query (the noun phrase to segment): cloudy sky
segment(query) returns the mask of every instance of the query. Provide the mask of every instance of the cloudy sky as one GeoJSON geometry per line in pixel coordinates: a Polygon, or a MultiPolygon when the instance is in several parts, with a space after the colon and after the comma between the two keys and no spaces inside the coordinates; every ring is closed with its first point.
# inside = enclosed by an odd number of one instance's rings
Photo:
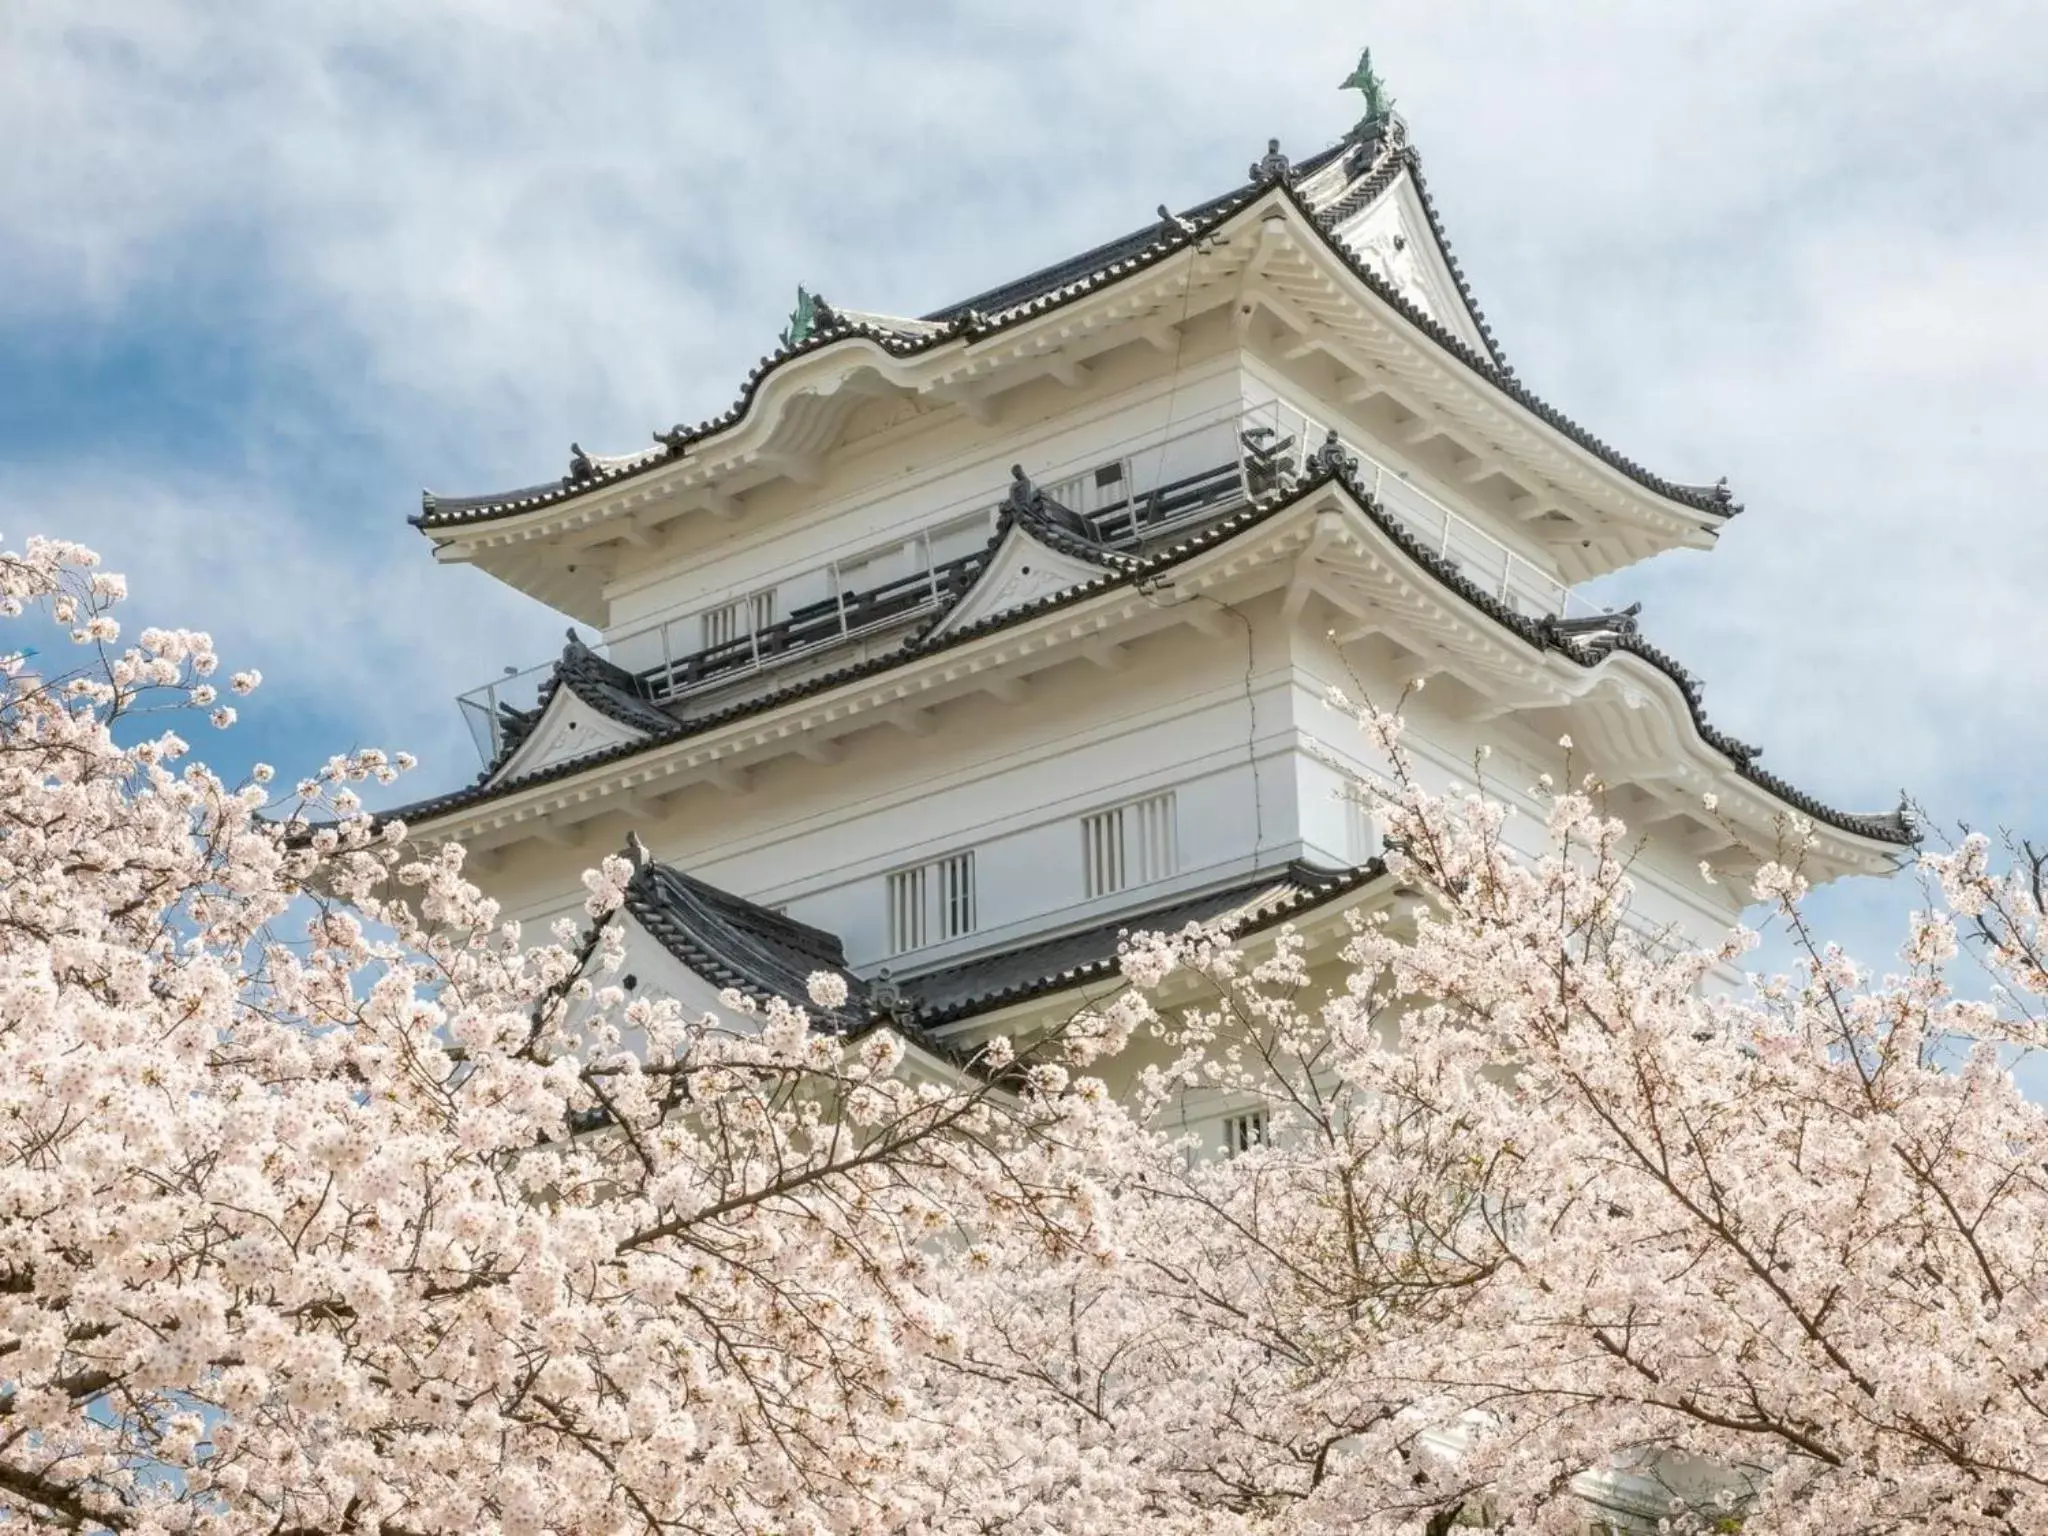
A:
{"type": "MultiPolygon", "coordinates": [[[[799,280],[853,307],[916,314],[1233,186],[1272,133],[1299,157],[1335,139],[1357,114],[1335,87],[1368,42],[1419,144],[1452,238],[1509,358],[1538,391],[1638,459],[1681,481],[1729,476],[1748,508],[1711,555],[1672,555],[1618,578],[1615,595],[1645,600],[1647,632],[1707,679],[1710,713],[1791,779],[1842,806],[1889,808],[1904,786],[1944,820],[2048,828],[2041,592],[2047,567],[2048,129],[2040,75],[2048,18],[2036,0],[1910,7],[1895,0],[1615,0],[1473,5],[1118,0],[1117,4],[358,0],[339,6],[6,0],[0,28],[0,533],[83,537],[136,583],[139,617],[204,624],[269,683],[218,757],[303,764],[355,743],[410,747],[425,760],[411,794],[453,786],[477,767],[451,700],[463,688],[552,652],[564,621],[467,570],[437,568],[406,519],[423,485],[456,495],[560,474],[571,438],[604,453],[722,409],[782,323],[799,280]]],[[[1828,894],[1823,914],[1880,959],[1910,889],[1868,883],[1828,894]]]]}

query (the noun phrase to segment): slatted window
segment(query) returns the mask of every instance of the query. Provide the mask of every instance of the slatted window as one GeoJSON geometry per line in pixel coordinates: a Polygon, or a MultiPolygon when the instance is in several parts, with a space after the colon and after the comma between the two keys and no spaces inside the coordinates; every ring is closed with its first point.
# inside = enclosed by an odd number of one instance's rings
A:
{"type": "Polygon", "coordinates": [[[888,943],[891,954],[897,954],[924,947],[928,941],[926,912],[927,866],[920,866],[890,874],[887,880],[888,917],[888,943]]]}
{"type": "Polygon", "coordinates": [[[1265,1144],[1267,1137],[1267,1116],[1265,1111],[1258,1110],[1226,1117],[1224,1121],[1224,1152],[1226,1156],[1235,1156],[1265,1144]]]}
{"type": "Polygon", "coordinates": [[[942,940],[959,937],[974,932],[977,926],[974,853],[968,851],[941,861],[933,867],[937,878],[939,902],[939,935],[942,940]]]}
{"type": "Polygon", "coordinates": [[[891,954],[899,954],[974,933],[978,926],[974,852],[968,851],[890,874],[886,882],[888,946],[891,954]]]}
{"type": "Polygon", "coordinates": [[[769,627],[775,620],[775,590],[770,588],[707,611],[702,616],[703,631],[702,638],[703,648],[708,650],[735,642],[769,627]]]}
{"type": "Polygon", "coordinates": [[[1177,841],[1175,831],[1175,797],[1172,791],[1084,817],[1081,824],[1085,897],[1093,898],[1167,878],[1177,871],[1177,841]]]}

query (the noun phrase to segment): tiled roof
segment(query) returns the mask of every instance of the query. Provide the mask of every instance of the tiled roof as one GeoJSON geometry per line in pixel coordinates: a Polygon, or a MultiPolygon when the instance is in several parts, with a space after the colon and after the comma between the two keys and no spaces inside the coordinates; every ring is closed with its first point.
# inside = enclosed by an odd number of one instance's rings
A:
{"type": "Polygon", "coordinates": [[[625,906],[632,917],[674,957],[707,982],[758,997],[780,997],[804,1005],[816,1022],[840,1029],[853,1028],[868,1019],[865,984],[848,970],[840,937],[791,919],[694,878],[670,866],[649,861],[642,864],[627,887],[625,906]],[[807,977],[818,971],[835,971],[847,980],[849,1001],[838,1010],[823,1009],[807,1000],[807,977]]]}
{"type": "Polygon", "coordinates": [[[1703,685],[1672,657],[1640,637],[1631,621],[1592,637],[1573,636],[1551,620],[1524,616],[1472,581],[1457,566],[1380,509],[1364,486],[1346,471],[1337,476],[1368,515],[1411,559],[1471,604],[1539,650],[1556,650],[1587,669],[1598,665],[1617,649],[1634,654],[1671,678],[1684,696],[1692,722],[1702,739],[1726,757],[1739,775],[1815,820],[1878,841],[1910,846],[1919,836],[1905,811],[1877,814],[1847,812],[1834,809],[1754,764],[1760,752],[1713,727],[1702,707],[1703,685]]]}
{"type": "Polygon", "coordinates": [[[1608,635],[1589,641],[1560,633],[1501,602],[1380,508],[1362,481],[1347,471],[1323,471],[1293,488],[1289,495],[1250,505],[1175,543],[1083,583],[983,618],[926,645],[891,651],[671,724],[669,730],[497,784],[482,778],[464,788],[385,813],[385,820],[434,817],[613,762],[846,684],[895,670],[918,655],[932,655],[1043,613],[1158,574],[1285,512],[1333,481],[1344,486],[1365,516],[1438,582],[1540,651],[1558,651],[1587,669],[1599,665],[1614,648],[1630,650],[1677,683],[1702,739],[1728,759],[1741,776],[1808,816],[1863,838],[1907,846],[1920,836],[1903,812],[1874,815],[1836,810],[1754,763],[1758,751],[1714,727],[1700,706],[1700,682],[1664,652],[1635,635],[1608,635]]]}
{"type": "MultiPolygon", "coordinates": [[[[1529,390],[1512,371],[1492,355],[1475,350],[1467,342],[1413,302],[1352,251],[1331,237],[1326,245],[1354,277],[1455,358],[1553,428],[1639,484],[1671,500],[1723,519],[1743,510],[1729,495],[1725,481],[1709,486],[1675,482],[1658,475],[1629,458],[1529,390]]],[[[1304,203],[1291,187],[1286,191],[1301,213],[1328,235],[1324,214],[1304,203]]],[[[1475,306],[1469,306],[1490,350],[1492,342],[1475,306]]],[[[1457,276],[1461,292],[1465,291],[1463,277],[1457,276]]]]}
{"type": "Polygon", "coordinates": [[[921,1030],[1115,974],[1121,942],[1129,934],[1146,931],[1177,933],[1193,923],[1223,922],[1234,935],[1257,932],[1359,888],[1386,873],[1379,860],[1356,868],[1327,869],[1298,860],[1246,877],[1217,890],[1172,897],[1073,932],[1031,941],[900,979],[867,983],[849,971],[839,936],[789,918],[647,858],[628,884],[625,908],[643,929],[692,972],[716,986],[733,988],[756,998],[779,997],[802,1004],[821,1027],[848,1032],[885,1018],[921,1030]],[[819,971],[837,972],[848,984],[848,1001],[838,1009],[823,1009],[808,1000],[807,978],[819,971]]]}
{"type": "Polygon", "coordinates": [[[1608,635],[1591,641],[1560,632],[1507,606],[1385,512],[1353,473],[1325,468],[1286,495],[1247,506],[1162,549],[1135,558],[1123,568],[969,624],[917,649],[899,649],[809,677],[790,686],[674,722],[667,731],[498,784],[484,782],[387,813],[387,818],[417,820],[472,806],[511,792],[560,779],[856,681],[886,673],[919,656],[930,655],[1119,586],[1150,578],[1277,516],[1333,482],[1341,484],[1362,513],[1429,575],[1538,651],[1555,651],[1590,669],[1615,649],[1627,649],[1673,679],[1683,694],[1700,737],[1727,757],[1738,774],[1817,821],[1875,840],[1903,845],[1916,841],[1913,826],[1900,814],[1869,815],[1835,810],[1755,765],[1756,751],[1713,728],[1700,706],[1700,684],[1674,660],[1634,635],[1608,635]]]}
{"type": "Polygon", "coordinates": [[[1109,573],[1138,569],[1139,557],[1096,542],[1094,531],[1084,519],[1038,491],[1023,499],[1014,494],[1004,503],[993,532],[982,549],[951,583],[942,604],[906,640],[907,649],[921,646],[944,625],[948,617],[971,596],[1013,528],[1019,528],[1045,546],[1109,573]]]}
{"type": "MultiPolygon", "coordinates": [[[[935,322],[954,322],[963,316],[976,313],[991,318],[1058,294],[1083,280],[1147,253],[1162,240],[1162,222],[1155,220],[1121,236],[1029,274],[931,312],[924,319],[935,322]]],[[[1183,212],[1179,217],[1197,225],[1219,220],[1248,200],[1248,193],[1262,189],[1266,183],[1254,180],[1183,212]]],[[[1321,170],[1353,147],[1344,139],[1293,167],[1289,179],[1297,181],[1321,170]]]]}
{"type": "Polygon", "coordinates": [[[1189,924],[1231,918],[1233,932],[1244,933],[1264,928],[1362,886],[1386,872],[1378,861],[1353,869],[1326,869],[1296,860],[1211,892],[1185,895],[1077,931],[972,958],[895,981],[911,1023],[928,1028],[1115,975],[1122,938],[1137,931],[1178,932],[1189,924]]]}
{"type": "Polygon", "coordinates": [[[1180,215],[1173,215],[1082,254],[908,323],[825,307],[822,322],[806,339],[760,359],[744,380],[739,396],[727,410],[702,422],[656,434],[663,448],[610,460],[580,456],[570,477],[502,494],[457,499],[426,497],[414,525],[431,530],[524,513],[639,474],[686,453],[691,445],[732,427],[745,417],[766,378],[789,361],[851,337],[864,337],[897,356],[914,356],[958,338],[978,338],[1045,313],[1168,257],[1212,232],[1270,188],[1280,187],[1310,224],[1327,234],[1326,216],[1366,193],[1376,197],[1404,168],[1413,174],[1426,212],[1487,347],[1479,352],[1406,298],[1332,238],[1326,243],[1362,282],[1461,362],[1572,440],[1649,490],[1704,512],[1723,517],[1740,510],[1724,489],[1670,482],[1629,459],[1529,391],[1503,363],[1445,240],[1411,148],[1391,142],[1377,161],[1359,167],[1360,180],[1321,209],[1307,203],[1295,184],[1355,147],[1348,138],[1304,162],[1286,178],[1251,182],[1180,215]]]}

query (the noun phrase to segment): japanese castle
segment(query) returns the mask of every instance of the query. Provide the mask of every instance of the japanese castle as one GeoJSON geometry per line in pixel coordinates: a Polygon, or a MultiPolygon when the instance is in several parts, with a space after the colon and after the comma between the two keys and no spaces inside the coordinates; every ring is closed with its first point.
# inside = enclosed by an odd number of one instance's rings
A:
{"type": "MultiPolygon", "coordinates": [[[[1343,785],[1375,755],[1356,725],[1325,702],[1332,684],[1388,705],[1425,678],[1403,708],[1418,766],[1441,782],[1470,781],[1482,745],[1493,791],[1522,801],[1542,773],[1593,771],[1642,841],[1634,920],[1686,939],[1717,935],[1740,913],[1739,880],[1797,816],[1815,829],[1811,879],[1890,872],[1914,834],[1902,815],[1837,811],[1775,776],[1702,714],[1700,684],[1639,632],[1637,614],[1590,605],[1574,588],[1671,548],[1709,549],[1738,508],[1725,487],[1675,483],[1634,462],[1526,388],[1505,361],[1450,250],[1407,131],[1365,67],[1366,117],[1337,144],[1295,161],[1271,142],[1235,186],[1199,206],[1150,218],[1122,238],[916,318],[867,312],[802,291],[788,327],[722,413],[616,458],[575,450],[566,477],[499,495],[427,498],[415,521],[439,560],[475,565],[603,637],[463,697],[486,767],[473,785],[399,811],[420,840],[460,839],[507,915],[537,922],[579,909],[583,869],[631,842],[641,862],[628,901],[630,984],[710,1010],[723,987],[800,997],[808,972],[841,970],[851,993],[833,1026],[889,1021],[938,1060],[993,1032],[1018,1034],[1116,991],[1119,934],[1226,918],[1250,937],[1291,922],[1317,954],[1334,955],[1353,909],[1394,900],[1375,825],[1343,785]]],[[[1222,1100],[1194,1117],[1220,1147],[1253,1133],[1222,1100]]]]}

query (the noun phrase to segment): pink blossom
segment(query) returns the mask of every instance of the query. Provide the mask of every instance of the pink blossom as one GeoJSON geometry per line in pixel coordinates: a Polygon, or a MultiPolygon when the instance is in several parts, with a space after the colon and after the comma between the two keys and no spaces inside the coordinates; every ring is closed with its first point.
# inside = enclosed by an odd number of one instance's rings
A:
{"type": "MultiPolygon", "coordinates": [[[[1115,1536],[1393,1536],[1483,1520],[1499,1530],[1572,1533],[1625,1480],[1677,1529],[1775,1536],[2047,1529],[2048,1118],[2016,1092],[2004,1061],[2044,1040],[2047,860],[1976,837],[1922,861],[1941,898],[1911,922],[1904,975],[1880,977],[1806,930],[1797,824],[1774,860],[1737,846],[1714,856],[1730,887],[1757,890],[1801,946],[1798,968],[1735,998],[1708,984],[1756,941],[1746,928],[1686,951],[1631,926],[1637,843],[1585,792],[1549,794],[1533,855],[1511,846],[1505,806],[1419,788],[1393,715],[1359,715],[1388,770],[1352,790],[1399,847],[1404,895],[1332,937],[1281,926],[1239,941],[1215,925],[1126,938],[1121,981],[1069,1015],[1001,1037],[814,1029],[800,999],[725,996],[709,1017],[621,980],[631,862],[607,857],[585,877],[586,908],[533,945],[464,874],[465,855],[363,814],[354,786],[412,765],[371,749],[330,759],[275,814],[198,763],[176,729],[114,739],[139,689],[187,709],[218,661],[203,633],[154,628],[0,713],[0,1488],[24,1526],[149,1532],[772,1531],[1115,1536]],[[1966,945],[2003,988],[1994,1001],[1953,996],[1945,973],[1966,945]]],[[[124,595],[77,546],[42,539],[0,556],[0,592],[51,620],[89,622],[124,595]]],[[[805,987],[811,1007],[843,1008],[846,978],[822,972],[805,987]]]]}

